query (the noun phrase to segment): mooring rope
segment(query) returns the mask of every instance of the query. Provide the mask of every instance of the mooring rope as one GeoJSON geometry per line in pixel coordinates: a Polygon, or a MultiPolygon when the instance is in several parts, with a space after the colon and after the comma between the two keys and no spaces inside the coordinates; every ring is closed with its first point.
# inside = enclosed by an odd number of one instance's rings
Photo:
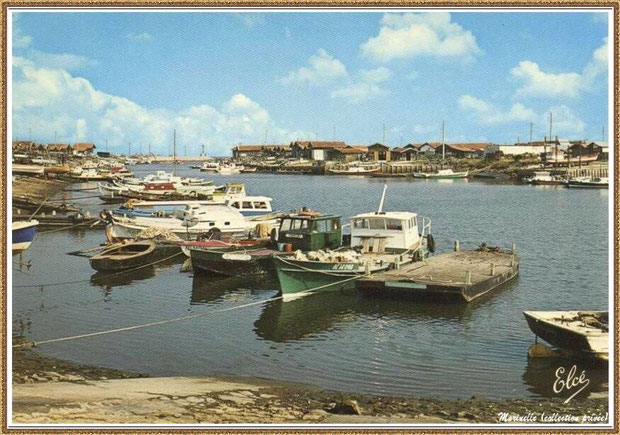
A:
{"type": "MultiPolygon", "coordinates": [[[[133,330],[191,319],[202,317],[240,309],[258,305],[278,300],[283,299],[284,295],[248,303],[236,306],[208,312],[204,313],[198,313],[175,318],[162,320],[143,324],[90,333],[52,339],[44,340],[36,342],[26,343],[14,346],[14,348],[36,346],[44,344],[73,340],[133,330]]],[[[308,295],[313,293],[326,287],[343,284],[343,283],[361,278],[364,275],[359,275],[342,280],[335,283],[331,283],[312,288],[301,292],[296,293],[293,295],[308,295]]]]}
{"type": "Polygon", "coordinates": [[[98,219],[94,218],[91,220],[87,221],[76,224],[69,226],[41,232],[38,232],[38,234],[47,234],[60,231],[66,230],[80,226],[86,225],[90,225],[95,224],[97,220],[98,219]]]}
{"type": "MultiPolygon", "coordinates": [[[[143,265],[121,271],[114,273],[103,275],[102,274],[101,278],[106,278],[124,274],[130,272],[156,264],[170,259],[183,254],[183,252],[177,252],[177,253],[159,260],[143,265]]],[[[88,282],[90,282],[90,278],[88,279],[81,280],[62,282],[58,283],[40,284],[18,285],[14,285],[13,288],[38,288],[51,286],[55,286],[88,282]]]]}

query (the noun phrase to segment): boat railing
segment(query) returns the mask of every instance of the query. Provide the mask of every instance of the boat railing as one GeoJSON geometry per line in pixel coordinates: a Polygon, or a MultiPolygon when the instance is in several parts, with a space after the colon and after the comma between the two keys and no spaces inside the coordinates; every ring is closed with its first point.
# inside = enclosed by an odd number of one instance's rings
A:
{"type": "Polygon", "coordinates": [[[423,217],[421,216],[422,219],[421,236],[423,238],[427,237],[431,232],[431,219],[427,217],[423,217]]]}

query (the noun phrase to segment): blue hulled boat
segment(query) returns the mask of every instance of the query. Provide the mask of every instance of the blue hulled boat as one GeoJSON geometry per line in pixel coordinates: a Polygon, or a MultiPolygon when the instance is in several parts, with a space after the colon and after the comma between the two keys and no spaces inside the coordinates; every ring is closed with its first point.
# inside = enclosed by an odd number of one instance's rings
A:
{"type": "Polygon", "coordinates": [[[28,221],[12,222],[12,250],[13,254],[21,253],[27,249],[34,239],[39,222],[35,220],[28,221]]]}

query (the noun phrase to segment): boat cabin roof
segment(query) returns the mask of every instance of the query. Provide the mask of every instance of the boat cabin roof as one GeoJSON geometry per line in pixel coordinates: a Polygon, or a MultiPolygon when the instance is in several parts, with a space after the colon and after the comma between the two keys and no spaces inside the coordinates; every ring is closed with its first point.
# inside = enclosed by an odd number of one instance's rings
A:
{"type": "Polygon", "coordinates": [[[408,220],[412,218],[417,216],[417,214],[412,212],[383,212],[379,213],[375,212],[371,212],[369,213],[365,213],[356,215],[350,218],[353,219],[373,218],[377,219],[381,218],[383,219],[387,219],[408,220]]]}
{"type": "Polygon", "coordinates": [[[293,213],[282,216],[281,219],[302,219],[312,221],[326,220],[337,219],[341,219],[341,216],[333,215],[317,215],[298,213],[293,213]]]}

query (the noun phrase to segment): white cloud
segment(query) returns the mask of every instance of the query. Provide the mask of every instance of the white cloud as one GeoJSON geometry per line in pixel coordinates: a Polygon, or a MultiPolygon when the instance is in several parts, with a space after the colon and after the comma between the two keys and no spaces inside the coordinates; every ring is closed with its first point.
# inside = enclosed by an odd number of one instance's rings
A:
{"type": "Polygon", "coordinates": [[[127,36],[125,37],[131,41],[138,42],[148,42],[152,41],[153,38],[151,34],[147,32],[142,32],[138,33],[130,33],[126,35],[127,36]]]}
{"type": "Polygon", "coordinates": [[[166,153],[171,142],[172,129],[176,128],[180,144],[186,143],[195,154],[203,142],[210,153],[218,155],[229,154],[231,146],[240,142],[262,143],[265,129],[269,130],[270,134],[276,141],[287,142],[294,139],[310,137],[309,133],[301,131],[291,131],[278,127],[267,111],[246,95],[235,94],[218,108],[206,104],[193,106],[177,111],[146,108],[124,97],[108,94],[95,89],[87,79],[74,76],[65,70],[38,66],[34,61],[16,56],[13,60],[13,129],[16,136],[24,133],[24,129],[32,128],[32,137],[42,141],[52,141],[56,131],[59,141],[92,141],[101,146],[108,139],[111,151],[126,152],[128,140],[137,145],[152,142],[152,152],[166,153]]]}
{"type": "Polygon", "coordinates": [[[247,27],[251,28],[264,23],[265,19],[264,14],[244,12],[240,12],[233,15],[238,19],[247,27]]]}
{"type": "Polygon", "coordinates": [[[393,73],[387,68],[382,66],[375,69],[368,70],[364,69],[360,70],[358,74],[358,79],[350,82],[341,88],[332,91],[331,98],[343,98],[353,103],[359,103],[366,100],[388,94],[389,92],[378,85],[390,79],[393,73]]]}
{"type": "Polygon", "coordinates": [[[607,68],[608,50],[607,40],[606,38],[604,44],[593,52],[592,58],[584,68],[581,73],[573,72],[559,73],[555,74],[542,71],[537,63],[527,60],[521,61],[518,66],[511,69],[511,76],[523,84],[515,91],[515,97],[558,97],[575,98],[579,96],[582,92],[590,89],[599,75],[605,72],[607,68]]]}
{"type": "Polygon", "coordinates": [[[295,84],[302,84],[304,83],[316,85],[325,85],[347,76],[346,66],[341,61],[328,54],[325,49],[320,48],[317,53],[308,59],[309,67],[302,67],[295,71],[291,71],[284,77],[280,79],[280,82],[286,85],[295,84]]]}
{"type": "Polygon", "coordinates": [[[380,62],[385,62],[395,59],[403,59],[421,56],[470,58],[481,53],[474,36],[471,32],[464,29],[458,24],[451,21],[451,15],[446,12],[429,12],[425,13],[385,14],[381,21],[381,27],[377,36],[371,38],[361,46],[361,52],[363,56],[380,62]]]}
{"type": "Polygon", "coordinates": [[[59,54],[42,52],[37,50],[30,50],[27,55],[39,66],[44,67],[62,69],[72,71],[94,66],[98,65],[99,62],[84,56],[66,53],[61,53],[59,54]]]}
{"type": "Polygon", "coordinates": [[[549,116],[549,112],[553,112],[553,130],[559,135],[565,135],[583,132],[585,125],[571,110],[568,106],[562,105],[550,107],[544,114],[538,114],[533,110],[520,103],[514,103],[508,110],[502,110],[491,103],[469,95],[462,95],[459,100],[459,105],[461,109],[467,111],[483,125],[507,124],[517,122],[527,122],[544,123],[548,122],[549,116]]]}

